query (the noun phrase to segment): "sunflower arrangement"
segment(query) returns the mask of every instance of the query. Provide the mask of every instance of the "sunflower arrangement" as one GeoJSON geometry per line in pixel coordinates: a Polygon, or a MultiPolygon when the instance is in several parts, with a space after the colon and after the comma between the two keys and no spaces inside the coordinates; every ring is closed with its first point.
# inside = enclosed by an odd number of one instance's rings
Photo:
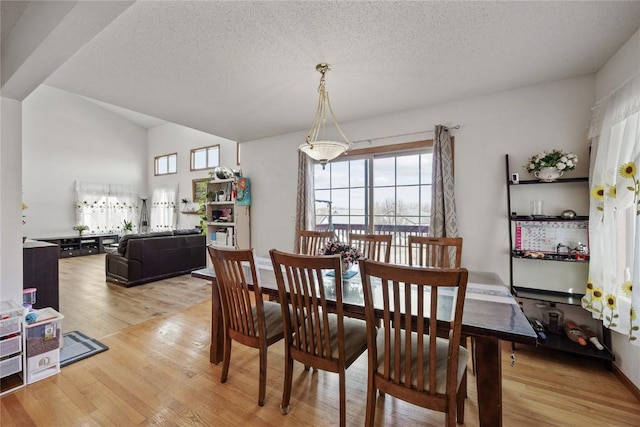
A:
{"type": "Polygon", "coordinates": [[[557,149],[553,149],[549,151],[544,151],[529,158],[527,164],[523,166],[530,174],[543,168],[553,167],[562,172],[574,170],[578,161],[577,155],[557,149]]]}

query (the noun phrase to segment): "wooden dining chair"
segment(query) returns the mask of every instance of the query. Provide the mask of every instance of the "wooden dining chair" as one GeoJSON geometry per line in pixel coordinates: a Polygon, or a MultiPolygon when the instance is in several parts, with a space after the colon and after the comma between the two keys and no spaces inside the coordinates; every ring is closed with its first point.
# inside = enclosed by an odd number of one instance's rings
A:
{"type": "Polygon", "coordinates": [[[463,238],[457,237],[431,237],[410,235],[408,238],[408,261],[409,265],[438,268],[460,268],[463,238]]]}
{"type": "MultiPolygon", "coordinates": [[[[415,266],[435,268],[460,268],[463,238],[459,237],[431,237],[410,235],[408,238],[408,262],[410,266],[415,265],[415,266]]],[[[472,337],[471,341],[472,351],[472,366],[473,372],[475,375],[475,345],[472,337]]],[[[461,345],[467,348],[467,336],[462,336],[461,341],[461,345]]],[[[466,394],[467,386],[465,377],[462,387],[466,394]]]]}
{"type": "Polygon", "coordinates": [[[346,406],[345,371],[365,350],[367,346],[365,321],[344,317],[342,303],[341,257],[337,255],[320,257],[285,253],[272,249],[270,253],[273,265],[281,303],[285,335],[285,374],[281,413],[288,414],[292,387],[294,359],[305,365],[305,369],[311,367],[339,374],[340,427],[346,424],[346,406]],[[327,270],[333,271],[334,277],[326,276],[327,270]],[[336,301],[328,301],[327,295],[331,296],[336,301]]]}
{"type": "Polygon", "coordinates": [[[281,306],[277,302],[263,301],[262,293],[259,284],[252,250],[226,249],[209,246],[208,250],[213,263],[219,290],[225,331],[221,382],[225,383],[227,379],[229,370],[232,340],[236,341],[247,346],[259,349],[259,390],[258,405],[263,407],[266,391],[267,359],[267,348],[284,337],[281,306]],[[243,265],[248,265],[253,291],[249,289],[248,283],[243,265]]]}
{"type": "Polygon", "coordinates": [[[374,426],[377,390],[416,405],[445,413],[445,424],[449,427],[455,426],[456,418],[459,424],[464,423],[464,406],[465,392],[460,386],[465,374],[469,356],[466,348],[460,346],[462,319],[468,275],[467,269],[435,269],[397,265],[367,260],[359,261],[363,287],[367,333],[368,355],[368,378],[365,426],[374,426]],[[376,328],[376,310],[382,310],[381,327],[376,328]],[[374,308],[374,293],[377,300],[374,308]]]}
{"type": "Polygon", "coordinates": [[[322,231],[300,230],[299,233],[299,253],[306,255],[318,255],[324,247],[327,242],[332,240],[336,237],[333,231],[322,231]]]}
{"type": "Polygon", "coordinates": [[[349,233],[349,244],[360,248],[364,258],[371,259],[383,262],[390,262],[392,235],[390,234],[367,234],[349,233]]]}

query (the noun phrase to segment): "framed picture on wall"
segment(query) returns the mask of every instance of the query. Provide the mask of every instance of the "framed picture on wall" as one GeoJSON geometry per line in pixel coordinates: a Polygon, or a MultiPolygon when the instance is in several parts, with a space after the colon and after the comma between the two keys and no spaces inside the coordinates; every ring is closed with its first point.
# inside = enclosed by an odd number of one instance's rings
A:
{"type": "Polygon", "coordinates": [[[192,179],[193,191],[193,202],[197,203],[206,198],[207,190],[207,184],[209,180],[206,178],[201,179],[192,179]]]}

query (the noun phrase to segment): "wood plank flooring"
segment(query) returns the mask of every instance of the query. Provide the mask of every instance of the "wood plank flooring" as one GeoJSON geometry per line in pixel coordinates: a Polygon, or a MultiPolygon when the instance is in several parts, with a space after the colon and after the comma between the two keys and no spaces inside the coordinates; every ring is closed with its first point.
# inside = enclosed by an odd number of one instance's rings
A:
{"type": "MultiPolygon", "coordinates": [[[[91,277],[90,257],[83,257],[82,265],[65,272],[61,307],[64,330],[79,329],[104,342],[110,350],[63,368],[60,374],[30,385],[1,398],[0,422],[3,427],[24,426],[122,426],[145,425],[185,426],[334,426],[338,421],[337,375],[320,371],[308,372],[296,363],[290,413],[284,417],[279,410],[284,365],[282,342],[269,348],[267,392],[265,406],[257,406],[258,376],[258,351],[234,343],[228,383],[220,384],[221,365],[209,364],[210,307],[209,286],[205,284],[200,290],[200,301],[171,300],[172,291],[165,289],[157,281],[152,292],[130,288],[135,301],[126,301],[127,291],[91,277]],[[74,295],[83,285],[82,294],[95,296],[77,300],[84,303],[72,310],[72,299],[67,299],[67,283],[73,283],[74,295]],[[98,306],[95,322],[82,323],[98,306]],[[110,301],[114,304],[114,313],[107,313],[110,301]]],[[[516,364],[510,367],[510,345],[503,342],[503,410],[505,427],[576,426],[640,426],[640,403],[602,364],[564,355],[548,355],[520,345],[516,351],[516,364]]],[[[377,401],[376,426],[442,426],[445,415],[410,405],[387,395],[377,401]]],[[[367,359],[364,354],[347,370],[347,426],[361,426],[364,422],[367,359]]],[[[471,375],[464,426],[477,427],[477,392],[474,379],[471,375]]],[[[197,292],[200,281],[186,277],[175,279],[188,295],[197,292]]],[[[94,269],[104,275],[104,267],[94,269]]]]}

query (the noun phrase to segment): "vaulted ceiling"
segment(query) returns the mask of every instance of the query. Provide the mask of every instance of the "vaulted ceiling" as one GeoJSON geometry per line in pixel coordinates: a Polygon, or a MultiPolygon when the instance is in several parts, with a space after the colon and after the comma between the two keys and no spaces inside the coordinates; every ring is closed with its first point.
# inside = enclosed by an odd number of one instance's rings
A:
{"type": "Polygon", "coordinates": [[[235,140],[244,141],[309,129],[315,110],[319,77],[314,65],[324,61],[333,65],[326,82],[337,118],[341,123],[596,72],[640,27],[640,2],[616,1],[413,2],[399,1],[353,2],[295,1],[270,2],[254,1],[18,2],[2,0],[2,95],[23,100],[40,82],[105,103],[235,140]]]}

